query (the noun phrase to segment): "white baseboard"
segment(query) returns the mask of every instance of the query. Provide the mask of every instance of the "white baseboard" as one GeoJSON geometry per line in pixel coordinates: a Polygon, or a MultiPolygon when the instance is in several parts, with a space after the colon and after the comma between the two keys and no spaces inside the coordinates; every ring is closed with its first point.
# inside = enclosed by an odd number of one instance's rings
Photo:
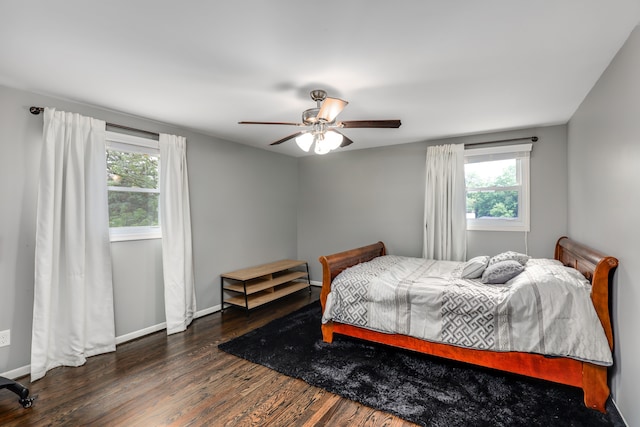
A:
{"type": "Polygon", "coordinates": [[[202,317],[219,311],[221,310],[221,305],[217,305],[212,307],[198,311],[196,312],[195,317],[196,318],[202,317]]]}
{"type": "Polygon", "coordinates": [[[0,376],[13,380],[30,374],[30,365],[28,365],[23,367],[17,368],[13,370],[2,373],[0,373],[0,376]]]}
{"type": "Polygon", "coordinates": [[[625,426],[629,426],[628,422],[627,422],[619,408],[615,400],[612,396],[612,399],[611,399],[614,406],[615,406],[618,413],[622,419],[623,423],[624,421],[625,426]]]}
{"type": "Polygon", "coordinates": [[[157,332],[161,330],[166,329],[166,322],[155,325],[136,331],[123,335],[116,337],[116,346],[121,344],[144,336],[157,332]]]}
{"type": "MultiPolygon", "coordinates": [[[[164,322],[159,324],[153,325],[146,328],[119,336],[115,337],[116,345],[119,345],[132,340],[160,331],[166,329],[166,322],[164,322]]],[[[30,374],[30,365],[26,365],[26,366],[2,373],[0,373],[0,376],[14,380],[17,378],[30,374]]],[[[217,312],[221,310],[221,305],[217,305],[196,312],[194,318],[198,318],[217,312]]],[[[321,282],[310,281],[313,286],[321,286],[321,282]]]]}
{"type": "MultiPolygon", "coordinates": [[[[116,345],[118,345],[138,338],[157,332],[161,330],[166,329],[166,322],[165,322],[136,331],[120,336],[116,337],[116,345]]],[[[198,311],[194,314],[194,319],[219,311],[220,311],[220,304],[212,307],[198,311]]]]}

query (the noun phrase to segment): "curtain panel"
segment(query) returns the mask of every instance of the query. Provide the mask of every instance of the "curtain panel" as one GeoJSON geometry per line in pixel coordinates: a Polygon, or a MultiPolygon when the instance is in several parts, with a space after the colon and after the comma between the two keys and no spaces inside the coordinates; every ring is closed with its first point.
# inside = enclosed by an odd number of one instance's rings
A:
{"type": "Polygon", "coordinates": [[[428,147],[426,158],[426,175],[423,242],[423,257],[430,259],[443,260],[462,261],[466,260],[466,207],[464,161],[464,144],[450,144],[446,145],[428,147]]]}
{"type": "Polygon", "coordinates": [[[178,136],[165,134],[160,134],[159,142],[160,154],[160,219],[162,234],[162,247],[163,273],[165,292],[165,309],[167,329],[167,334],[171,334],[184,331],[194,318],[196,309],[195,283],[194,278],[188,177],[186,151],[186,138],[178,136]]]}
{"type": "Polygon", "coordinates": [[[44,116],[43,143],[38,192],[35,256],[34,301],[31,359],[31,380],[34,381],[44,376],[48,370],[58,366],[79,366],[85,363],[87,357],[115,350],[115,329],[110,245],[109,241],[105,146],[105,122],[76,114],[46,108],[44,116]]]}

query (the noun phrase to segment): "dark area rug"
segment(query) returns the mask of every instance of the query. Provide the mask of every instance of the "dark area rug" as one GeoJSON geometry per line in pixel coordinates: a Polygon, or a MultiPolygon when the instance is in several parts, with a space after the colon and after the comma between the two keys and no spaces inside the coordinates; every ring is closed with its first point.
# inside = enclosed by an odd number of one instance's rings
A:
{"type": "Polygon", "coordinates": [[[467,365],[337,335],[331,345],[322,341],[320,325],[321,311],[319,301],[219,346],[221,350],[275,370],[285,375],[301,379],[308,383],[373,408],[393,414],[405,420],[426,426],[625,426],[612,402],[607,402],[607,415],[585,407],[580,389],[474,367],[467,365]]]}

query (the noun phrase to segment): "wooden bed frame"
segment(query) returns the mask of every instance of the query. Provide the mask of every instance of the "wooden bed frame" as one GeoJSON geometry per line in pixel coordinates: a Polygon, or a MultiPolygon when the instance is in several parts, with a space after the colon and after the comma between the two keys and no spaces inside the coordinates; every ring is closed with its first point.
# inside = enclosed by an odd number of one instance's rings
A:
{"type": "MultiPolygon", "coordinates": [[[[329,322],[322,325],[323,340],[328,343],[332,343],[334,333],[402,348],[449,359],[582,388],[584,393],[585,406],[605,412],[605,404],[609,394],[607,367],[563,357],[547,357],[538,354],[518,352],[497,352],[485,350],[476,350],[427,341],[404,335],[384,333],[336,322],[329,322]]],[[[604,329],[611,349],[613,350],[613,336],[609,310],[609,293],[614,273],[619,261],[614,257],[606,256],[567,237],[562,237],[556,242],[555,259],[580,271],[592,284],[591,298],[604,329]]],[[[331,289],[331,282],[340,272],[349,267],[386,254],[386,249],[382,241],[374,244],[319,258],[323,271],[323,283],[320,298],[324,312],[327,296],[331,289]]]]}

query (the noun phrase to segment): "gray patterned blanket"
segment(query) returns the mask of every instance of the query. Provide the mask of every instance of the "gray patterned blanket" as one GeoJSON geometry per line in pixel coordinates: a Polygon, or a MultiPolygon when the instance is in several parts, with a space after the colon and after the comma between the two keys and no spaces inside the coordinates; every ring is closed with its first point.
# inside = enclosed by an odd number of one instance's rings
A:
{"type": "Polygon", "coordinates": [[[524,271],[503,285],[484,284],[478,280],[461,279],[461,271],[463,263],[394,256],[385,256],[348,268],[333,280],[322,322],[330,320],[388,333],[398,333],[422,339],[476,349],[529,352],[553,356],[562,356],[606,366],[612,365],[612,357],[605,334],[590,299],[591,284],[576,270],[562,265],[552,260],[532,259],[526,263],[524,271]]]}

